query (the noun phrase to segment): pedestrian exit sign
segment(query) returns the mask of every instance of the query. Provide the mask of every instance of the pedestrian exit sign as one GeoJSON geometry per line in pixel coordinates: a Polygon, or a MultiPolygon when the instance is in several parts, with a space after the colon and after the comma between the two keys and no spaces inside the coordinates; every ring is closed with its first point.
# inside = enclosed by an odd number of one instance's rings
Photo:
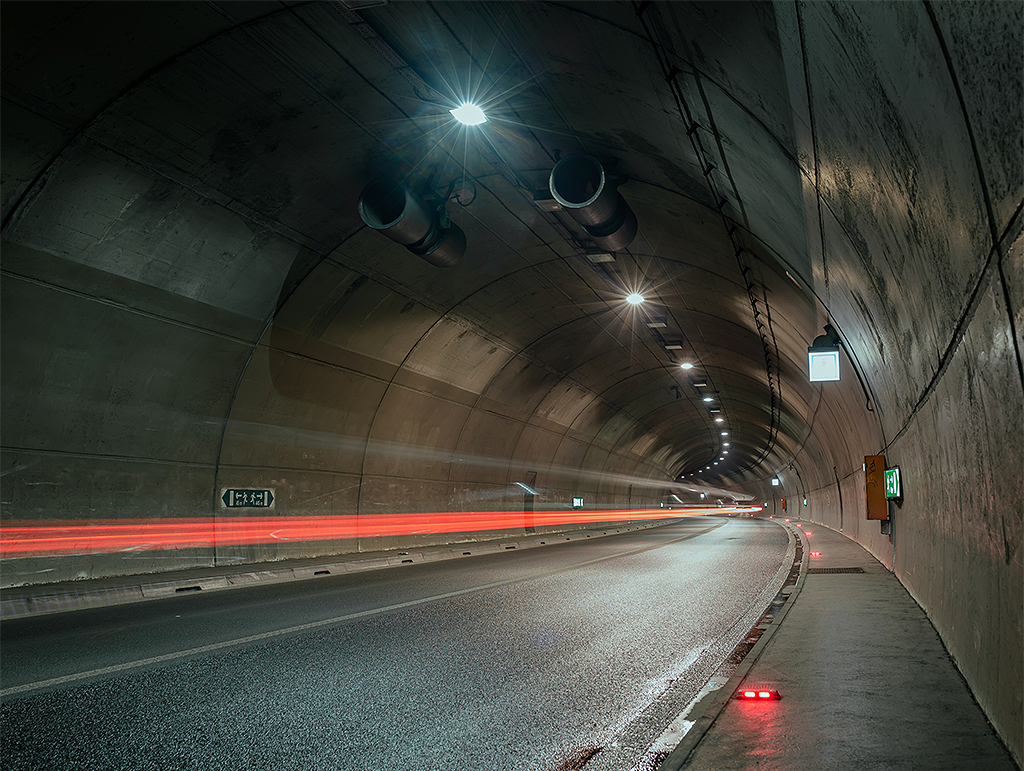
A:
{"type": "Polygon", "coordinates": [[[900,499],[903,497],[902,490],[902,482],[899,467],[887,468],[884,473],[885,487],[885,494],[887,499],[900,499]]]}

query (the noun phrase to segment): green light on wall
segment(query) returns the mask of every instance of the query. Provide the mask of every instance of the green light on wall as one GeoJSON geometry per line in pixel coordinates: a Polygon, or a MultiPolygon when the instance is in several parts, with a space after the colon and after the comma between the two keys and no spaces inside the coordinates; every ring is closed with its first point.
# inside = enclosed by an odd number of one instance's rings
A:
{"type": "Polygon", "coordinates": [[[902,488],[902,481],[899,466],[886,469],[884,473],[885,495],[887,499],[900,499],[903,497],[902,488]]]}

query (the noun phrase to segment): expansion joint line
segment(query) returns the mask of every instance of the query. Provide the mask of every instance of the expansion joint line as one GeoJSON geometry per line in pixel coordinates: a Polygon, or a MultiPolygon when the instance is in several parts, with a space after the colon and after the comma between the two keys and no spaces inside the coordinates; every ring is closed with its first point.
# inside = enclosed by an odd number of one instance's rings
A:
{"type": "MultiPolygon", "coordinates": [[[[736,223],[724,212],[730,204],[716,179],[717,167],[701,139],[701,133],[706,131],[713,135],[719,147],[719,152],[724,154],[720,137],[712,119],[710,128],[702,126],[696,120],[677,79],[681,71],[669,62],[669,54],[673,49],[669,42],[658,42],[645,16],[651,13],[658,14],[658,9],[647,3],[634,3],[634,10],[659,63],[683,123],[687,127],[686,134],[730,243],[745,287],[763,352],[770,400],[770,419],[768,440],[759,455],[740,470],[753,468],[766,459],[775,447],[781,420],[781,402],[780,359],[773,329],[766,289],[752,279],[753,267],[750,252],[744,248],[742,236],[736,223]]],[[[686,52],[691,76],[700,90],[702,85],[692,55],[686,52]]],[[[652,26],[662,31],[666,28],[664,24],[659,23],[652,26]]],[[[705,100],[705,109],[710,120],[710,106],[705,100]]],[[[733,184],[733,195],[739,200],[739,192],[733,184]]]]}

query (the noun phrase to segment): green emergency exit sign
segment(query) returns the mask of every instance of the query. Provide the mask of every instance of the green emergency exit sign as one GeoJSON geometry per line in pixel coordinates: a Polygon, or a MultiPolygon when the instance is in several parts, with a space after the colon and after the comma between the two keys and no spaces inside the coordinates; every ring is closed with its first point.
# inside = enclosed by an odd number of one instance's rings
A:
{"type": "Polygon", "coordinates": [[[902,499],[902,482],[899,467],[894,467],[885,470],[884,474],[885,488],[885,494],[887,499],[902,499]]]}

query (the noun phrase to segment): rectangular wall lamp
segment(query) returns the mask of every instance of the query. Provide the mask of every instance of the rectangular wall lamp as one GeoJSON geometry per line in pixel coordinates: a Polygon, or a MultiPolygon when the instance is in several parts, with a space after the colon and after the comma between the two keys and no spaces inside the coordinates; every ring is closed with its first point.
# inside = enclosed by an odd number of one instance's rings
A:
{"type": "Polygon", "coordinates": [[[809,378],[810,382],[833,381],[840,380],[839,347],[809,347],[808,352],[808,366],[809,378]]]}
{"type": "Polygon", "coordinates": [[[808,350],[808,374],[810,382],[836,381],[840,380],[839,348],[840,340],[838,333],[831,325],[826,324],[824,328],[824,334],[815,338],[808,350]]]}

